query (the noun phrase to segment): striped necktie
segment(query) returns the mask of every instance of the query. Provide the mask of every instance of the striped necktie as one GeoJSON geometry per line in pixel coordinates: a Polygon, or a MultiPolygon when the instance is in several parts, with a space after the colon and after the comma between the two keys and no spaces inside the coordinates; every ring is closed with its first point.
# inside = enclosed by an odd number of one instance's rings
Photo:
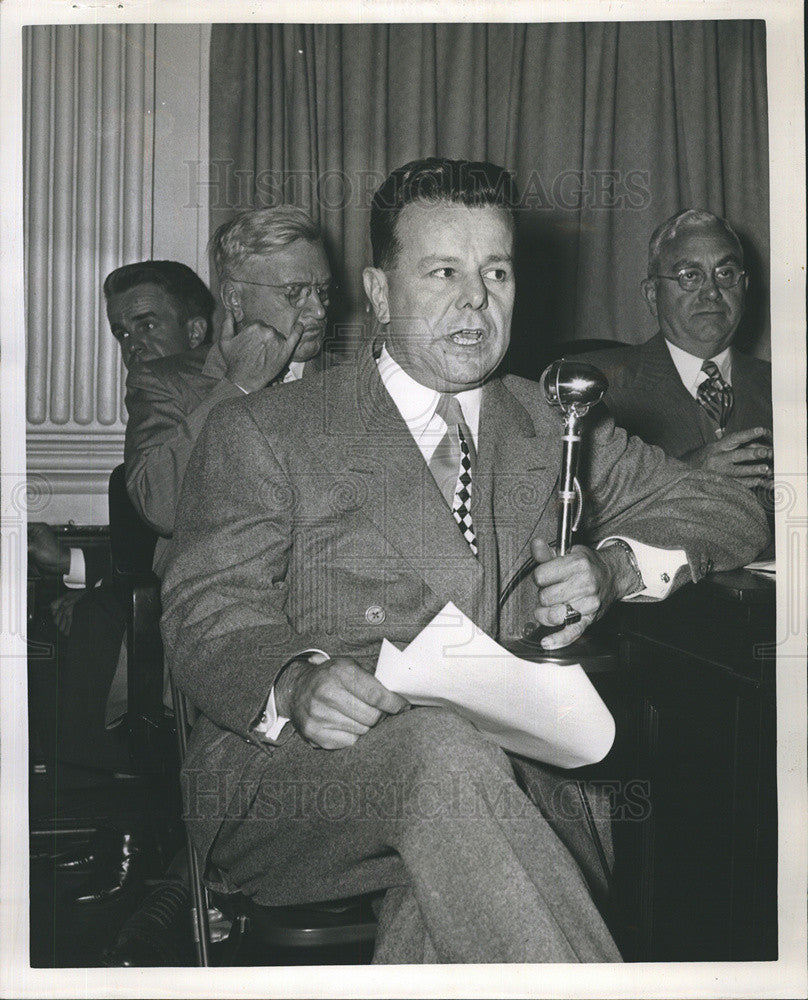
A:
{"type": "Polygon", "coordinates": [[[478,552],[477,542],[473,527],[470,509],[473,471],[476,465],[476,456],[472,435],[464,420],[461,407],[456,397],[450,394],[440,394],[436,412],[448,426],[446,432],[436,448],[429,462],[430,471],[472,552],[476,556],[478,552]]]}
{"type": "Polygon", "coordinates": [[[731,386],[723,379],[715,362],[706,359],[703,364],[701,369],[707,377],[700,384],[697,391],[697,400],[709,415],[718,425],[719,431],[723,432],[733,408],[734,402],[734,396],[731,386]]]}

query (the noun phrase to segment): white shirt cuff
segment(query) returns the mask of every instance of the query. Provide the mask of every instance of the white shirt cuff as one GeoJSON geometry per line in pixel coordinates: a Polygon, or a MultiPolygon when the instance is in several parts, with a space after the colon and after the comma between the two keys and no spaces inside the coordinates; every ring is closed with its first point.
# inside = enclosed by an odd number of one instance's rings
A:
{"type": "Polygon", "coordinates": [[[286,723],[290,721],[288,718],[278,715],[275,700],[274,685],[270,692],[269,697],[262,715],[259,722],[255,727],[255,732],[259,734],[265,739],[273,741],[277,740],[286,723]]]}
{"type": "MultiPolygon", "coordinates": [[[[271,741],[276,741],[280,735],[284,727],[290,720],[278,714],[275,699],[275,686],[273,685],[263,712],[253,731],[265,739],[271,741]]],[[[310,662],[317,664],[324,662],[331,658],[324,651],[317,649],[306,649],[289,658],[281,668],[281,672],[291,662],[304,656],[308,657],[310,662]]]]}
{"type": "Polygon", "coordinates": [[[63,578],[64,585],[72,589],[76,589],[85,587],[86,575],[86,568],[84,555],[82,549],[70,547],[70,565],[69,572],[63,578]]]}
{"type": "Polygon", "coordinates": [[[671,550],[654,547],[625,536],[610,536],[599,543],[597,549],[603,548],[616,539],[620,539],[630,546],[634,554],[646,588],[628,595],[622,600],[630,600],[641,597],[646,599],[663,600],[669,595],[677,574],[682,567],[687,565],[687,556],[684,550],[680,549],[671,550]]]}

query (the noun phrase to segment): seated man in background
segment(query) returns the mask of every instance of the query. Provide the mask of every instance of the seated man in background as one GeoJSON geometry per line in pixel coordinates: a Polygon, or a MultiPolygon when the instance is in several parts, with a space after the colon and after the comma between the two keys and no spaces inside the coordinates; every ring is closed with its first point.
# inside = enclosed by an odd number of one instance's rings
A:
{"type": "MultiPolygon", "coordinates": [[[[57,684],[42,671],[35,671],[31,695],[31,718],[51,772],[56,769],[58,787],[80,787],[106,780],[111,773],[129,771],[129,755],[124,729],[106,727],[106,706],[113,676],[119,660],[125,628],[125,612],[110,580],[110,565],[98,547],[67,548],[47,524],[34,523],[29,526],[29,556],[41,571],[62,575],[67,588],[80,588],[58,598],[51,607],[65,641],[56,644],[57,684]]],[[[130,371],[139,364],[205,344],[210,335],[215,302],[205,283],[187,266],[177,261],[149,260],[122,266],[108,274],[103,287],[111,330],[121,347],[123,363],[130,371]]],[[[88,850],[59,859],[58,867],[76,871],[94,871],[93,887],[78,888],[76,903],[99,902],[122,890],[122,878],[135,875],[134,856],[141,846],[133,842],[130,829],[125,833],[105,831],[88,850]],[[122,849],[128,862],[122,870],[122,849]]]]}
{"type": "MultiPolygon", "coordinates": [[[[164,260],[149,260],[125,265],[107,274],[103,287],[111,332],[120,345],[123,364],[128,370],[134,365],[191,349],[210,340],[215,302],[209,290],[193,270],[180,262],[164,260]]],[[[86,549],[64,546],[50,527],[42,522],[32,522],[28,528],[28,555],[42,572],[61,576],[68,591],[53,602],[51,610],[60,632],[66,637],[70,632],[74,606],[88,588],[92,588],[109,573],[109,567],[96,546],[86,549]]]]}
{"type": "Polygon", "coordinates": [[[602,370],[610,383],[605,401],[616,423],[695,468],[730,476],[750,489],[770,486],[773,468],[771,365],[738,351],[733,342],[744,312],[744,302],[749,280],[739,239],[725,220],[705,211],[687,210],[676,214],[656,228],[649,245],[648,277],[641,284],[649,309],[659,324],[659,332],[643,345],[614,348],[579,356],[602,370]]]}
{"type": "Polygon", "coordinates": [[[300,209],[288,205],[245,212],[220,227],[210,241],[225,316],[218,342],[140,366],[128,374],[126,403],[129,416],[126,434],[125,461],[128,492],[137,511],[160,535],[155,554],[155,571],[161,575],[167,538],[172,534],[176,503],[189,455],[211,409],[219,402],[253,392],[274,383],[299,379],[308,361],[316,368],[326,329],[326,315],[331,289],[331,274],[318,226],[300,209]]]}
{"type": "Polygon", "coordinates": [[[310,902],[384,888],[374,962],[550,962],[619,960],[619,953],[592,900],[605,881],[584,821],[559,814],[559,776],[541,764],[509,756],[450,708],[412,708],[372,676],[382,640],[407,644],[450,600],[493,638],[520,635],[526,620],[563,628],[542,640],[546,649],[572,642],[617,599],[635,595],[655,599],[715,568],[734,567],[758,552],[768,533],[755,500],[731,480],[687,468],[602,420],[593,433],[587,530],[600,548],[577,547],[556,559],[547,544],[557,533],[554,499],[562,424],[535,383],[496,373],[508,349],[514,294],[515,185],[508,172],[492,164],[429,159],[394,170],[375,195],[370,215],[374,265],[363,274],[379,337],[363,346],[355,360],[296,383],[234,399],[211,413],[187,467],[163,584],[163,631],[168,662],[180,686],[200,712],[183,771],[187,824],[212,879],[268,905],[310,902]],[[509,582],[531,553],[536,567],[501,601],[509,582]]]}

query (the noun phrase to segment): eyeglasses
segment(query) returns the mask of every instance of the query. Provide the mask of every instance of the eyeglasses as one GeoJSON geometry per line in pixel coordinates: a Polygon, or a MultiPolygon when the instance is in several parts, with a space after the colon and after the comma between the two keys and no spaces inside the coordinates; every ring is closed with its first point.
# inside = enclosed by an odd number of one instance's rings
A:
{"type": "MultiPolygon", "coordinates": [[[[692,292],[701,289],[707,279],[707,275],[700,267],[682,268],[676,275],[655,275],[651,277],[677,281],[682,290],[692,292]]],[[[716,286],[721,289],[729,289],[737,286],[746,273],[744,269],[732,264],[717,266],[712,273],[716,286]]]]}
{"type": "Polygon", "coordinates": [[[237,278],[231,280],[247,284],[272,288],[280,290],[290,305],[296,308],[300,308],[307,302],[313,291],[315,291],[319,300],[323,307],[328,307],[332,298],[338,290],[338,282],[332,281],[321,284],[313,284],[298,282],[291,282],[283,284],[271,284],[237,278]]]}

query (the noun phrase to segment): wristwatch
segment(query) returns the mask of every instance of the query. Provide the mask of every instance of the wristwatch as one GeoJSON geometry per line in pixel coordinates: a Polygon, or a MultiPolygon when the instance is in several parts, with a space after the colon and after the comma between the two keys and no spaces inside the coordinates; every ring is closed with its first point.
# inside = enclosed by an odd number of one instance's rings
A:
{"type": "Polygon", "coordinates": [[[635,576],[635,585],[625,596],[627,597],[632,596],[646,589],[646,587],[634,552],[631,546],[623,539],[611,539],[602,546],[603,549],[614,546],[619,546],[626,554],[631,568],[635,576]]]}

